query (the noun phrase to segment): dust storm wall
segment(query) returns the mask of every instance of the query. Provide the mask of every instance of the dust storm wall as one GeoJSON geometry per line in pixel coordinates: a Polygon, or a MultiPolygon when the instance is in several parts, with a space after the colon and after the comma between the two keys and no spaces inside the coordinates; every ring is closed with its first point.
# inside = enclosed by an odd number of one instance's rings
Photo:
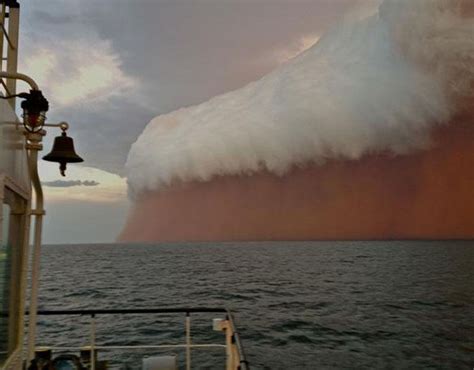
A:
{"type": "Polygon", "coordinates": [[[343,24],[331,31],[310,49],[260,80],[197,106],[185,108],[153,119],[130,151],[127,165],[129,189],[134,203],[120,240],[218,240],[468,238],[474,237],[474,209],[473,192],[474,138],[472,89],[474,76],[474,21],[470,2],[445,0],[385,0],[375,16],[354,24],[343,24]]]}

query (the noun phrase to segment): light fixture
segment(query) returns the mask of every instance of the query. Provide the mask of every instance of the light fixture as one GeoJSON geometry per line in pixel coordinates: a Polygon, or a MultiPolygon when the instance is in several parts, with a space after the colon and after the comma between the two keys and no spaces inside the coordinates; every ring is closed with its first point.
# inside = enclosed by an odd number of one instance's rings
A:
{"type": "Polygon", "coordinates": [[[8,99],[16,97],[24,99],[21,103],[21,107],[23,110],[23,125],[26,131],[32,134],[44,132],[42,127],[59,127],[62,131],[61,136],[56,137],[54,141],[53,147],[50,153],[43,157],[45,161],[56,162],[60,164],[60,174],[65,177],[67,163],[76,163],[83,162],[83,159],[75,152],[73,139],[67,136],[66,132],[69,126],[65,121],[58,124],[46,124],[46,113],[50,107],[48,102],[39,89],[33,89],[28,93],[22,93],[1,97],[3,99],[8,99]]]}
{"type": "Polygon", "coordinates": [[[41,131],[46,121],[46,113],[49,108],[49,104],[42,94],[41,90],[33,89],[28,93],[24,92],[22,93],[4,96],[0,96],[1,99],[7,99],[20,98],[24,99],[21,103],[21,107],[23,111],[22,119],[23,118],[22,122],[26,131],[32,133],[41,131]]]}
{"type": "Polygon", "coordinates": [[[18,94],[19,97],[25,99],[25,100],[21,102],[21,107],[23,110],[23,124],[26,130],[30,132],[39,132],[43,127],[45,123],[46,117],[46,113],[49,108],[49,104],[42,94],[41,90],[30,90],[30,93],[22,93],[18,94]]]}

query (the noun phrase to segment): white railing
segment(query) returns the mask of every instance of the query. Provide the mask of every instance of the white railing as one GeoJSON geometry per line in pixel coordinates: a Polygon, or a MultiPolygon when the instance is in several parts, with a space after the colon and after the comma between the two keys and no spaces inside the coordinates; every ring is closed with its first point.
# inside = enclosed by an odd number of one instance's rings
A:
{"type": "Polygon", "coordinates": [[[236,330],[232,314],[229,310],[216,308],[166,308],[164,309],[157,308],[153,309],[134,309],[112,310],[42,310],[37,312],[38,315],[56,316],[57,315],[78,315],[90,317],[90,332],[89,341],[86,346],[47,346],[48,350],[55,352],[73,351],[77,352],[86,348],[90,351],[90,370],[96,370],[97,352],[112,351],[123,351],[169,349],[184,349],[186,370],[190,370],[192,365],[191,354],[191,349],[221,349],[225,350],[226,356],[226,370],[248,370],[249,366],[244,354],[239,334],[236,330]],[[174,343],[143,345],[98,345],[96,339],[97,330],[96,325],[97,316],[102,315],[155,314],[178,314],[185,313],[185,343],[174,343]],[[219,319],[214,319],[213,326],[214,330],[221,331],[225,333],[225,344],[207,343],[193,343],[191,332],[191,313],[216,313],[225,314],[225,318],[219,319]]]}

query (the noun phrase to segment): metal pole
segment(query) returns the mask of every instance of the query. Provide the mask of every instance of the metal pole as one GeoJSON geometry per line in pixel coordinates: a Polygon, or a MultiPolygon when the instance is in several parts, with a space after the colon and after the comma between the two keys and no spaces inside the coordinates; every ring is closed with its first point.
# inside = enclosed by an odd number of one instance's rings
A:
{"type": "Polygon", "coordinates": [[[3,78],[17,80],[21,80],[29,84],[32,90],[39,90],[39,87],[37,83],[30,77],[24,74],[18,73],[0,72],[0,78],[3,78]]]}
{"type": "Polygon", "coordinates": [[[186,320],[185,324],[186,330],[186,369],[189,370],[191,369],[191,321],[189,312],[187,312],[186,315],[186,320]]]}
{"type": "MultiPolygon", "coordinates": [[[[4,34],[2,34],[0,38],[0,52],[1,56],[0,65],[0,70],[3,70],[3,65],[4,55],[3,48],[4,38],[4,34]]],[[[2,3],[1,6],[0,17],[0,21],[4,26],[5,21],[6,7],[5,3],[2,3]]],[[[3,27],[2,32],[5,32],[3,31],[4,27],[3,27]]]]}
{"type": "Polygon", "coordinates": [[[28,358],[30,362],[34,358],[35,350],[36,325],[37,319],[37,307],[40,271],[41,242],[42,230],[42,218],[45,213],[43,207],[43,193],[38,173],[37,163],[38,151],[42,149],[41,139],[45,134],[44,130],[37,133],[27,133],[27,141],[26,148],[29,150],[28,161],[32,185],[35,192],[35,208],[31,210],[31,215],[35,216],[34,238],[33,243],[32,272],[31,294],[28,338],[28,358]]]}
{"type": "Polygon", "coordinates": [[[91,346],[90,344],[91,353],[90,351],[91,357],[91,370],[95,370],[95,337],[96,333],[95,316],[93,313],[91,316],[91,346]]]}
{"type": "MultiPolygon", "coordinates": [[[[25,230],[23,236],[22,255],[26,257],[24,257],[21,288],[22,295],[21,302],[23,302],[21,309],[22,313],[25,309],[26,297],[26,287],[28,283],[28,272],[29,264],[28,257],[30,254],[30,238],[31,216],[31,199],[29,199],[27,203],[26,213],[25,220],[25,230]]],[[[24,326],[25,316],[21,314],[21,322],[19,327],[23,328],[24,326]]],[[[24,332],[20,337],[21,342],[19,343],[23,349],[24,345],[24,332]]],[[[30,194],[31,192],[31,186],[30,188],[30,194]]]]}
{"type": "Polygon", "coordinates": [[[232,334],[230,326],[228,320],[226,320],[222,323],[222,327],[224,330],[225,335],[226,339],[226,370],[234,370],[234,366],[233,368],[234,363],[232,347],[232,334]]]}
{"type": "MultiPolygon", "coordinates": [[[[6,69],[8,73],[16,73],[18,65],[18,55],[19,33],[19,7],[9,7],[9,15],[8,36],[12,45],[8,44],[7,64],[6,69]]],[[[6,82],[8,93],[12,95],[16,94],[16,82],[14,79],[10,79],[6,82]]],[[[13,99],[10,102],[13,110],[17,109],[16,108],[15,104],[17,100],[13,99]]]]}

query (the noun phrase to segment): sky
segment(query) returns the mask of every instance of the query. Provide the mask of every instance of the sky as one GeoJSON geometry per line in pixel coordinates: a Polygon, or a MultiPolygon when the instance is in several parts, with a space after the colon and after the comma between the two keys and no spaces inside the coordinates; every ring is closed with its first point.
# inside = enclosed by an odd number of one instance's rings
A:
{"type": "MultiPolygon", "coordinates": [[[[345,19],[362,18],[373,13],[379,0],[101,0],[44,0],[22,2],[19,71],[34,77],[50,102],[49,122],[68,121],[71,126],[69,133],[75,140],[76,150],[86,161],[80,165],[68,165],[67,178],[61,178],[56,165],[42,161],[39,168],[46,196],[46,212],[43,241],[47,244],[78,243],[105,243],[114,241],[125,221],[130,203],[128,199],[124,165],[130,147],[153,117],[187,106],[203,102],[214,96],[243,86],[263,76],[314,44],[323,32],[345,19]]],[[[45,144],[44,155],[49,152],[53,138],[60,133],[53,129],[49,131],[45,144]]]]}

